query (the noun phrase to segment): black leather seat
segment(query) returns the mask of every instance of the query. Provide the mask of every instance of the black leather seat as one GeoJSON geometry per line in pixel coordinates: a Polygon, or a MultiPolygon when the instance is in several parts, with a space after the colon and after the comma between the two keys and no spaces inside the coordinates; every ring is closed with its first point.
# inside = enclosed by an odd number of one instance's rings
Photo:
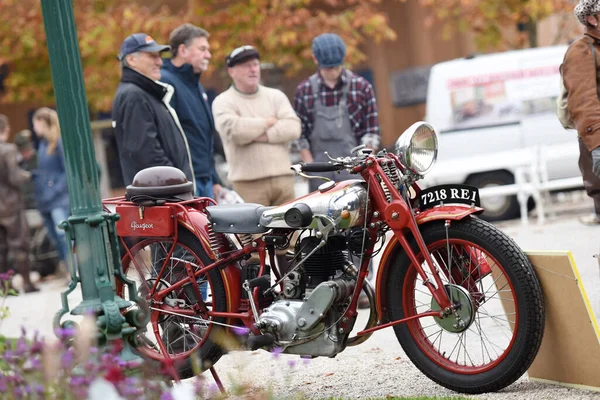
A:
{"type": "Polygon", "coordinates": [[[186,175],[180,170],[176,168],[168,166],[157,166],[147,168],[140,171],[136,174],[131,185],[126,186],[126,199],[141,205],[149,206],[153,205],[162,204],[165,202],[177,202],[194,199],[194,186],[192,182],[188,181],[186,175]]]}
{"type": "Polygon", "coordinates": [[[252,203],[242,203],[236,204],[216,206],[210,206],[206,208],[207,213],[209,220],[212,224],[212,228],[215,232],[224,233],[263,233],[270,230],[260,225],[260,218],[264,211],[274,208],[252,203]]]}

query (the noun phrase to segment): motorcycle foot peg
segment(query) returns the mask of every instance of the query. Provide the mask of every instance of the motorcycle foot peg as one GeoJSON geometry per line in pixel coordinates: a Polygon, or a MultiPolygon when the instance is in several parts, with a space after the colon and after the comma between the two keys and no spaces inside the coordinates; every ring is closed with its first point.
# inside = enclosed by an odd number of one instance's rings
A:
{"type": "Polygon", "coordinates": [[[269,333],[259,335],[254,335],[252,334],[248,336],[247,343],[248,347],[253,351],[259,349],[263,347],[272,345],[276,341],[273,335],[269,333]]]}
{"type": "Polygon", "coordinates": [[[261,291],[267,290],[270,286],[270,282],[271,280],[270,275],[264,275],[253,279],[248,280],[250,290],[258,286],[261,291]]]}

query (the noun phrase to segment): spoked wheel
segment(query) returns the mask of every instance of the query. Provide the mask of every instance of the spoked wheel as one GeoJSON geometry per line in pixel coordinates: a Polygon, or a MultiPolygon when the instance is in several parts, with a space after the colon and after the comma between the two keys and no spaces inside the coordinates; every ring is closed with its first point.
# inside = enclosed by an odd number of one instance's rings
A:
{"type": "MultiPolygon", "coordinates": [[[[125,254],[122,260],[123,269],[128,278],[135,282],[138,295],[147,302],[150,308],[150,321],[145,329],[141,330],[136,338],[139,345],[135,348],[144,358],[161,362],[171,359],[182,379],[194,376],[191,357],[200,355],[199,367],[203,370],[211,366],[221,357],[223,351],[215,342],[223,332],[214,322],[225,323],[223,318],[213,318],[196,314],[192,316],[168,313],[162,310],[165,305],[191,310],[197,299],[191,286],[172,291],[162,298],[158,292],[168,288],[173,284],[187,278],[185,264],[190,263],[196,270],[211,263],[210,259],[195,236],[186,230],[180,228],[178,240],[175,244],[173,239],[151,238],[144,239],[131,247],[130,254],[125,254]]],[[[226,312],[226,297],[223,281],[218,269],[214,269],[198,278],[197,282],[206,306],[209,310],[226,312]]],[[[120,284],[116,287],[118,294],[128,301],[131,297],[125,285],[120,284]]]]}
{"type": "MultiPolygon", "coordinates": [[[[459,221],[453,221],[447,231],[443,222],[435,222],[423,227],[421,231],[426,245],[432,256],[451,301],[457,308],[452,314],[444,318],[426,317],[395,326],[395,333],[404,350],[415,365],[430,378],[445,387],[462,393],[481,393],[499,390],[509,385],[524,374],[533,361],[541,343],[545,320],[542,292],[536,274],[521,249],[508,237],[493,226],[474,217],[459,221]]],[[[401,247],[389,265],[387,314],[390,320],[397,320],[440,308],[426,287],[422,278],[401,247]]],[[[413,247],[417,253],[417,257],[432,282],[433,278],[413,240],[413,247]]]]}

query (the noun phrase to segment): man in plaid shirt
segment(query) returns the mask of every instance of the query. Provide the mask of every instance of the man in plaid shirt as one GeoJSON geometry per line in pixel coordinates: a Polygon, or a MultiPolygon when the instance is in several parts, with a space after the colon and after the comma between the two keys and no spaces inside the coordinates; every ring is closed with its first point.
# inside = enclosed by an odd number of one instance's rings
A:
{"type": "MultiPolygon", "coordinates": [[[[318,71],[310,77],[298,85],[295,95],[294,108],[302,123],[302,135],[295,144],[303,162],[327,161],[324,151],[333,157],[350,155],[350,150],[361,143],[377,151],[380,143],[380,134],[376,100],[372,85],[364,78],[343,67],[346,47],[342,39],[336,34],[326,33],[314,38],[312,44],[313,58],[318,67],[318,71]]],[[[337,181],[347,179],[355,178],[343,173],[339,175],[331,173],[328,177],[337,181]]],[[[311,191],[316,190],[322,180],[309,180],[311,191]]],[[[329,174],[319,173],[323,176],[329,174]]]]}
{"type": "MultiPolygon", "coordinates": [[[[373,87],[368,81],[343,67],[346,47],[342,39],[336,34],[326,33],[314,38],[312,44],[313,58],[318,66],[317,72],[298,85],[295,95],[294,108],[302,123],[302,133],[296,144],[303,162],[328,161],[325,151],[332,157],[347,156],[351,155],[351,149],[362,143],[374,150],[379,149],[380,137],[377,107],[373,87]]],[[[356,175],[351,175],[345,171],[338,173],[332,172],[321,172],[317,174],[336,181],[361,178],[356,175]]],[[[358,308],[367,308],[371,305],[363,290],[358,302],[358,308]]],[[[311,192],[316,190],[323,181],[319,179],[309,179],[309,188],[311,192]]],[[[373,276],[372,261],[369,266],[369,277],[373,276]]],[[[354,263],[359,264],[359,259],[351,257],[354,263]]]]}

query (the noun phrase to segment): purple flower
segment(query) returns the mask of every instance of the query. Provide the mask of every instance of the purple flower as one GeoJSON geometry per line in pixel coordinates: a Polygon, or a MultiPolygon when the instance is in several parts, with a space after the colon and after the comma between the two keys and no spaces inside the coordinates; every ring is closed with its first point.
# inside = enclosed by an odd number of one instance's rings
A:
{"type": "Polygon", "coordinates": [[[220,389],[216,383],[212,383],[209,387],[209,392],[210,390],[211,395],[213,394],[220,391],[220,389]]]}
{"type": "Polygon", "coordinates": [[[282,352],[283,352],[283,348],[281,347],[277,347],[273,349],[271,353],[273,354],[273,359],[277,359],[282,352]]]}
{"type": "Polygon", "coordinates": [[[0,274],[0,281],[10,281],[12,277],[15,273],[12,269],[7,272],[3,273],[0,274]]]}
{"type": "Polygon", "coordinates": [[[247,335],[250,331],[251,330],[245,327],[237,326],[232,329],[234,333],[235,334],[239,336],[243,336],[247,335]]]}
{"type": "Polygon", "coordinates": [[[290,368],[294,368],[296,365],[296,361],[294,360],[290,360],[288,361],[288,365],[290,368]]]}
{"type": "Polygon", "coordinates": [[[37,383],[37,384],[34,385],[34,392],[40,396],[44,394],[44,388],[42,384],[37,383]]]}
{"type": "Polygon", "coordinates": [[[71,349],[64,351],[61,358],[61,366],[66,370],[70,370],[73,364],[75,357],[74,351],[71,349]]]}
{"type": "Polygon", "coordinates": [[[174,400],[174,399],[171,393],[169,392],[165,392],[160,396],[160,400],[174,400]]]}
{"type": "Polygon", "coordinates": [[[73,337],[76,333],[76,329],[72,328],[57,328],[55,331],[55,335],[60,339],[69,339],[73,337]]]}
{"type": "Polygon", "coordinates": [[[86,379],[87,381],[86,377],[82,376],[71,376],[70,381],[70,385],[73,387],[78,387],[83,386],[87,384],[86,379]]]}
{"type": "Polygon", "coordinates": [[[27,343],[23,338],[22,338],[17,341],[16,346],[16,356],[19,357],[23,357],[30,349],[30,348],[27,343]]]}
{"type": "Polygon", "coordinates": [[[25,397],[22,388],[19,386],[15,386],[13,389],[13,393],[15,398],[21,398],[25,397]]]}

